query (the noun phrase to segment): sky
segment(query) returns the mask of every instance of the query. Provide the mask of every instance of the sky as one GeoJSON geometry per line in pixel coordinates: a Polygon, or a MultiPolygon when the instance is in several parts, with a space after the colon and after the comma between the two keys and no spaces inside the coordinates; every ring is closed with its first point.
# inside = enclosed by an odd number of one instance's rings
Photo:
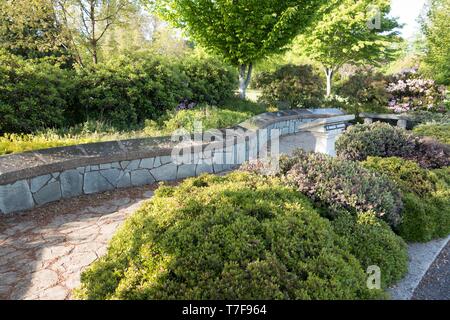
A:
{"type": "Polygon", "coordinates": [[[417,19],[420,15],[425,4],[428,0],[391,0],[391,15],[395,17],[399,17],[399,22],[405,24],[401,32],[402,36],[407,39],[411,38],[418,31],[420,27],[419,22],[418,24],[417,19]]]}

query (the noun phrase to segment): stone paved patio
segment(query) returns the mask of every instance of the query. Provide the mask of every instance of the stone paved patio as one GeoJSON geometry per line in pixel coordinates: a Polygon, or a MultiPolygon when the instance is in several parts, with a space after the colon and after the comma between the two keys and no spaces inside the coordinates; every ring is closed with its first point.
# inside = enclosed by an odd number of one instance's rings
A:
{"type": "Polygon", "coordinates": [[[107,248],[107,244],[117,229],[125,219],[139,208],[143,201],[152,197],[155,186],[146,186],[68,200],[30,211],[22,215],[9,216],[0,218],[0,299],[40,299],[62,300],[72,298],[71,291],[80,284],[81,271],[105,253],[107,248]]]}

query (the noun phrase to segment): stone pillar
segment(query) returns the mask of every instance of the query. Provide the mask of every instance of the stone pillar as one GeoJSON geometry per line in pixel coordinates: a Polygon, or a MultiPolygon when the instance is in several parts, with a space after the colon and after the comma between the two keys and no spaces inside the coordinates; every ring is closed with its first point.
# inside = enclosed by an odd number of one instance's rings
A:
{"type": "Polygon", "coordinates": [[[403,129],[406,129],[407,127],[407,120],[401,119],[397,121],[397,126],[403,129]]]}
{"type": "Polygon", "coordinates": [[[315,152],[322,153],[335,157],[336,155],[335,145],[337,140],[344,130],[345,128],[345,124],[338,125],[331,125],[314,128],[310,130],[311,134],[314,136],[315,142],[315,146],[314,148],[315,152]]]}
{"type": "Polygon", "coordinates": [[[372,124],[373,123],[373,119],[371,118],[364,118],[364,124],[372,124]]]}

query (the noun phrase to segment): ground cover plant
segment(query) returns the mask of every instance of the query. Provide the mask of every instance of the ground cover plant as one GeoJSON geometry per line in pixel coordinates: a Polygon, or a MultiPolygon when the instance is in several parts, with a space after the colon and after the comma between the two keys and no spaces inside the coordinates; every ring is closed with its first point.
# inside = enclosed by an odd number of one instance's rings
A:
{"type": "Polygon", "coordinates": [[[82,284],[77,296],[86,299],[364,299],[384,297],[381,291],[367,289],[364,271],[359,262],[352,254],[340,248],[341,239],[334,231],[329,221],[318,214],[305,196],[276,178],[237,172],[224,177],[208,175],[186,180],[177,187],[162,186],[158,189],[155,196],[127,221],[112,240],[107,254],[88,268],[82,275],[82,284]]]}

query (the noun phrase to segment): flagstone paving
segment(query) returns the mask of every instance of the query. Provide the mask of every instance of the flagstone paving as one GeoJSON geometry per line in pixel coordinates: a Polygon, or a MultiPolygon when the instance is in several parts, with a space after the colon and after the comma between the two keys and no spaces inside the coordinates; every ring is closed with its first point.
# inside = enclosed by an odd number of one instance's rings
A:
{"type": "Polygon", "coordinates": [[[147,186],[66,200],[29,211],[21,215],[0,217],[0,299],[41,299],[61,300],[73,298],[71,291],[79,285],[81,272],[94,261],[106,253],[108,243],[123,221],[140,207],[143,201],[152,197],[155,186],[147,186]]]}

